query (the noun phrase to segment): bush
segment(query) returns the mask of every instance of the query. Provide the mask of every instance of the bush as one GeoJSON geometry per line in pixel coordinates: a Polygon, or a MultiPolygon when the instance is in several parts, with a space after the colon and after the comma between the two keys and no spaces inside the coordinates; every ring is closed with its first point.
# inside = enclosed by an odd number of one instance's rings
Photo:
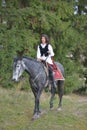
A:
{"type": "MultiPolygon", "coordinates": [[[[51,39],[51,43],[54,49],[55,53],[55,59],[62,63],[64,65],[66,78],[65,83],[65,93],[72,92],[74,88],[78,87],[80,84],[79,77],[78,75],[82,72],[78,72],[78,70],[82,65],[81,60],[79,55],[83,53],[86,58],[87,52],[87,33],[86,29],[87,23],[87,16],[85,15],[73,15],[73,2],[63,1],[46,1],[36,0],[34,1],[28,0],[24,2],[20,0],[19,1],[15,0],[13,1],[6,1],[7,7],[7,8],[0,8],[1,15],[0,20],[0,45],[4,47],[1,49],[0,47],[0,84],[5,87],[8,88],[14,87],[14,82],[13,84],[10,80],[12,75],[12,70],[13,58],[17,55],[16,52],[18,50],[25,49],[26,51],[24,55],[28,55],[27,56],[36,58],[36,48],[39,43],[40,34],[44,33],[48,34],[51,39]],[[68,55],[72,53],[74,55],[73,59],[69,59],[65,56],[68,55]]],[[[86,61],[85,59],[84,65],[86,66],[86,61]]]]}

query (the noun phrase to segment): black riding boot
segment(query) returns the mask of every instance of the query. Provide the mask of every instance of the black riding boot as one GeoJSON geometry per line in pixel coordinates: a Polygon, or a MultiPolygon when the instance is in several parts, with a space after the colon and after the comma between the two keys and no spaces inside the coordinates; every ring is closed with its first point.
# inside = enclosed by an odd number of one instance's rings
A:
{"type": "Polygon", "coordinates": [[[49,77],[52,82],[53,88],[56,88],[56,83],[54,77],[52,68],[50,66],[48,67],[49,71],[49,77]]]}

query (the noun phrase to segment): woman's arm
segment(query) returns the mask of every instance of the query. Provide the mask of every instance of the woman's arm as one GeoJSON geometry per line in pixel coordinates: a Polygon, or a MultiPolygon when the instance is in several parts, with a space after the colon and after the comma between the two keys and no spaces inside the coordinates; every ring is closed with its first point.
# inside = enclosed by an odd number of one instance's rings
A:
{"type": "Polygon", "coordinates": [[[40,49],[38,44],[37,51],[37,59],[41,58],[40,57],[40,49]]]}
{"type": "Polygon", "coordinates": [[[56,54],[54,54],[52,46],[49,44],[48,48],[49,52],[48,52],[50,57],[52,57],[56,54]]]}

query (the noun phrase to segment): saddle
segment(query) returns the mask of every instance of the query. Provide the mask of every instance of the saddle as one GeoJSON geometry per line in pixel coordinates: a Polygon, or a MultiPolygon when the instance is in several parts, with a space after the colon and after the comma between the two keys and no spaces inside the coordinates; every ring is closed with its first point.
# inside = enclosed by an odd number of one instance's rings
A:
{"type": "Polygon", "coordinates": [[[55,81],[60,80],[64,80],[64,78],[60,70],[57,65],[56,65],[54,61],[53,60],[53,64],[49,64],[45,62],[44,65],[46,66],[44,66],[46,74],[47,74],[47,78],[49,76],[48,69],[48,67],[52,67],[51,68],[53,72],[55,81]]]}

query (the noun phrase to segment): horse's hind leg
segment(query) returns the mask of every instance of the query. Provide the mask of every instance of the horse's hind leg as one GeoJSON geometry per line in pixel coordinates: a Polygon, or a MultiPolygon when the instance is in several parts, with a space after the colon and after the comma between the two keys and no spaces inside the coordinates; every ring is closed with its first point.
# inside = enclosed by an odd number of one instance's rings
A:
{"type": "Polygon", "coordinates": [[[51,87],[51,93],[50,104],[50,108],[52,111],[53,107],[53,100],[55,95],[56,89],[57,88],[51,87]]]}
{"type": "Polygon", "coordinates": [[[58,110],[61,110],[62,104],[62,98],[64,91],[64,81],[60,80],[62,81],[58,81],[58,91],[59,99],[58,110]]]}

